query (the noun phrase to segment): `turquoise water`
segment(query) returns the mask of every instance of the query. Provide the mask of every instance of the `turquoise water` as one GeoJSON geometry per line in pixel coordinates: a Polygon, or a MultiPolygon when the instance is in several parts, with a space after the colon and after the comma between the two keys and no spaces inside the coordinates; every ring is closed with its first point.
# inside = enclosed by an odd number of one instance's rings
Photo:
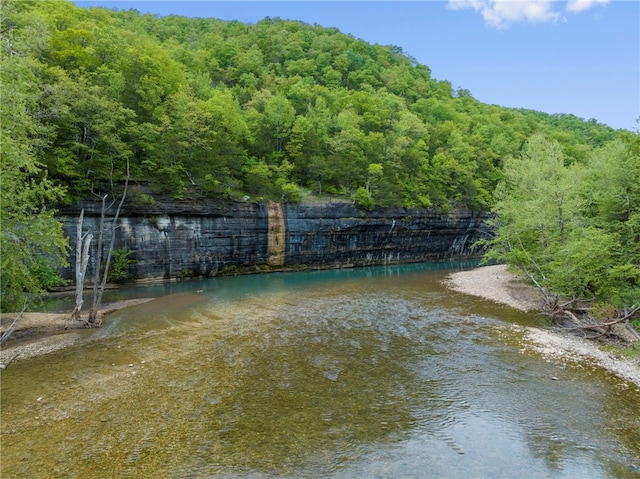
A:
{"type": "MultiPolygon", "coordinates": [[[[519,335],[509,325],[538,323],[535,316],[448,291],[440,283],[450,268],[462,265],[422,264],[390,267],[231,277],[154,286],[164,297],[115,313],[91,339],[66,350],[15,364],[2,373],[2,477],[262,478],[267,477],[398,478],[421,477],[640,478],[640,390],[597,369],[558,365],[523,350],[519,335]]],[[[152,290],[138,288],[126,294],[148,296],[152,290]]]]}

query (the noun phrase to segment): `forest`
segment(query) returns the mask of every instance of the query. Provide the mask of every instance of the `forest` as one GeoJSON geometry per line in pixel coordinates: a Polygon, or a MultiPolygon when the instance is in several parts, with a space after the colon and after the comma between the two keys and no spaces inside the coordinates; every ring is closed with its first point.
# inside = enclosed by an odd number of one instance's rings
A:
{"type": "MultiPolygon", "coordinates": [[[[594,295],[619,306],[636,304],[640,295],[640,189],[639,142],[637,132],[613,129],[592,119],[584,120],[569,113],[553,114],[480,103],[468,91],[432,77],[431,71],[396,46],[371,44],[333,28],[270,17],[253,24],[207,18],[159,17],[137,12],[78,7],[65,0],[3,0],[0,22],[2,100],[2,268],[3,302],[15,302],[27,292],[45,289],[54,278],[49,265],[65,261],[67,250],[53,214],[55,207],[98,192],[110,192],[128,179],[130,183],[172,198],[300,202],[337,198],[354,202],[364,211],[387,206],[422,207],[444,212],[460,207],[494,213],[496,237],[492,240],[493,258],[524,267],[534,280],[561,294],[594,295]]],[[[153,197],[133,190],[129,199],[143,206],[153,197]]]]}

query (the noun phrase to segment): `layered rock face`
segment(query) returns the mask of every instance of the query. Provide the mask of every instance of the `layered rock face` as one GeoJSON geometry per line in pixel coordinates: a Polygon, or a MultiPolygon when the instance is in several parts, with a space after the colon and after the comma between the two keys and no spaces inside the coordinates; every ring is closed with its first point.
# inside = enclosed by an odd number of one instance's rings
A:
{"type": "MultiPolygon", "coordinates": [[[[468,256],[472,244],[482,236],[482,216],[470,211],[458,211],[448,215],[438,214],[422,209],[389,208],[365,213],[350,203],[304,204],[205,202],[156,201],[152,204],[139,207],[128,205],[123,208],[115,233],[115,249],[125,249],[132,252],[129,257],[136,262],[128,267],[131,279],[165,279],[194,276],[211,276],[238,271],[256,271],[304,267],[333,268],[415,262],[468,256]]],[[[58,212],[72,247],[71,267],[63,271],[64,278],[73,279],[73,256],[75,252],[76,222],[82,207],[85,211],[83,231],[91,231],[95,236],[92,246],[90,271],[94,268],[99,227],[101,202],[85,201],[58,212]]],[[[111,241],[111,224],[116,205],[106,215],[105,242],[111,241]]]]}
{"type": "Polygon", "coordinates": [[[331,267],[359,266],[415,262],[469,256],[471,245],[483,236],[483,217],[470,211],[458,211],[447,215],[434,213],[424,209],[409,209],[399,208],[379,209],[363,214],[354,205],[343,203],[318,205],[291,204],[286,206],[286,264],[296,265],[301,264],[321,265],[331,267]]]}

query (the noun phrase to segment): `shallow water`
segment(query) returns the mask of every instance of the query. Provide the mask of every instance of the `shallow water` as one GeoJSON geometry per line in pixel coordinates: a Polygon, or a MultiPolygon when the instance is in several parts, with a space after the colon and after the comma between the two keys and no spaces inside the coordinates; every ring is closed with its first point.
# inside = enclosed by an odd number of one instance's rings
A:
{"type": "MultiPolygon", "coordinates": [[[[507,325],[536,323],[536,317],[445,290],[439,282],[448,271],[429,264],[396,267],[232,277],[170,285],[173,294],[117,313],[88,341],[60,352],[13,365],[2,373],[2,477],[128,478],[309,477],[358,478],[383,477],[640,478],[640,390],[597,369],[557,366],[534,354],[522,352],[518,336],[507,325]]],[[[130,293],[148,295],[148,289],[130,293]]]]}

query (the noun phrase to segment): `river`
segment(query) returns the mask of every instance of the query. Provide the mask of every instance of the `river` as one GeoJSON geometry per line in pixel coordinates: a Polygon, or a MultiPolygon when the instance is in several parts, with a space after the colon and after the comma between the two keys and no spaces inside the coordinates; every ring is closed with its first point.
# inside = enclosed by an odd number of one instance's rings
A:
{"type": "Polygon", "coordinates": [[[640,478],[640,393],[637,387],[596,368],[558,365],[522,347],[520,333],[509,325],[532,325],[540,321],[536,316],[449,291],[440,282],[454,265],[445,263],[216,278],[125,290],[128,295],[163,295],[156,300],[119,311],[86,340],[64,350],[16,363],[2,373],[1,478],[488,478],[640,478]]]}

